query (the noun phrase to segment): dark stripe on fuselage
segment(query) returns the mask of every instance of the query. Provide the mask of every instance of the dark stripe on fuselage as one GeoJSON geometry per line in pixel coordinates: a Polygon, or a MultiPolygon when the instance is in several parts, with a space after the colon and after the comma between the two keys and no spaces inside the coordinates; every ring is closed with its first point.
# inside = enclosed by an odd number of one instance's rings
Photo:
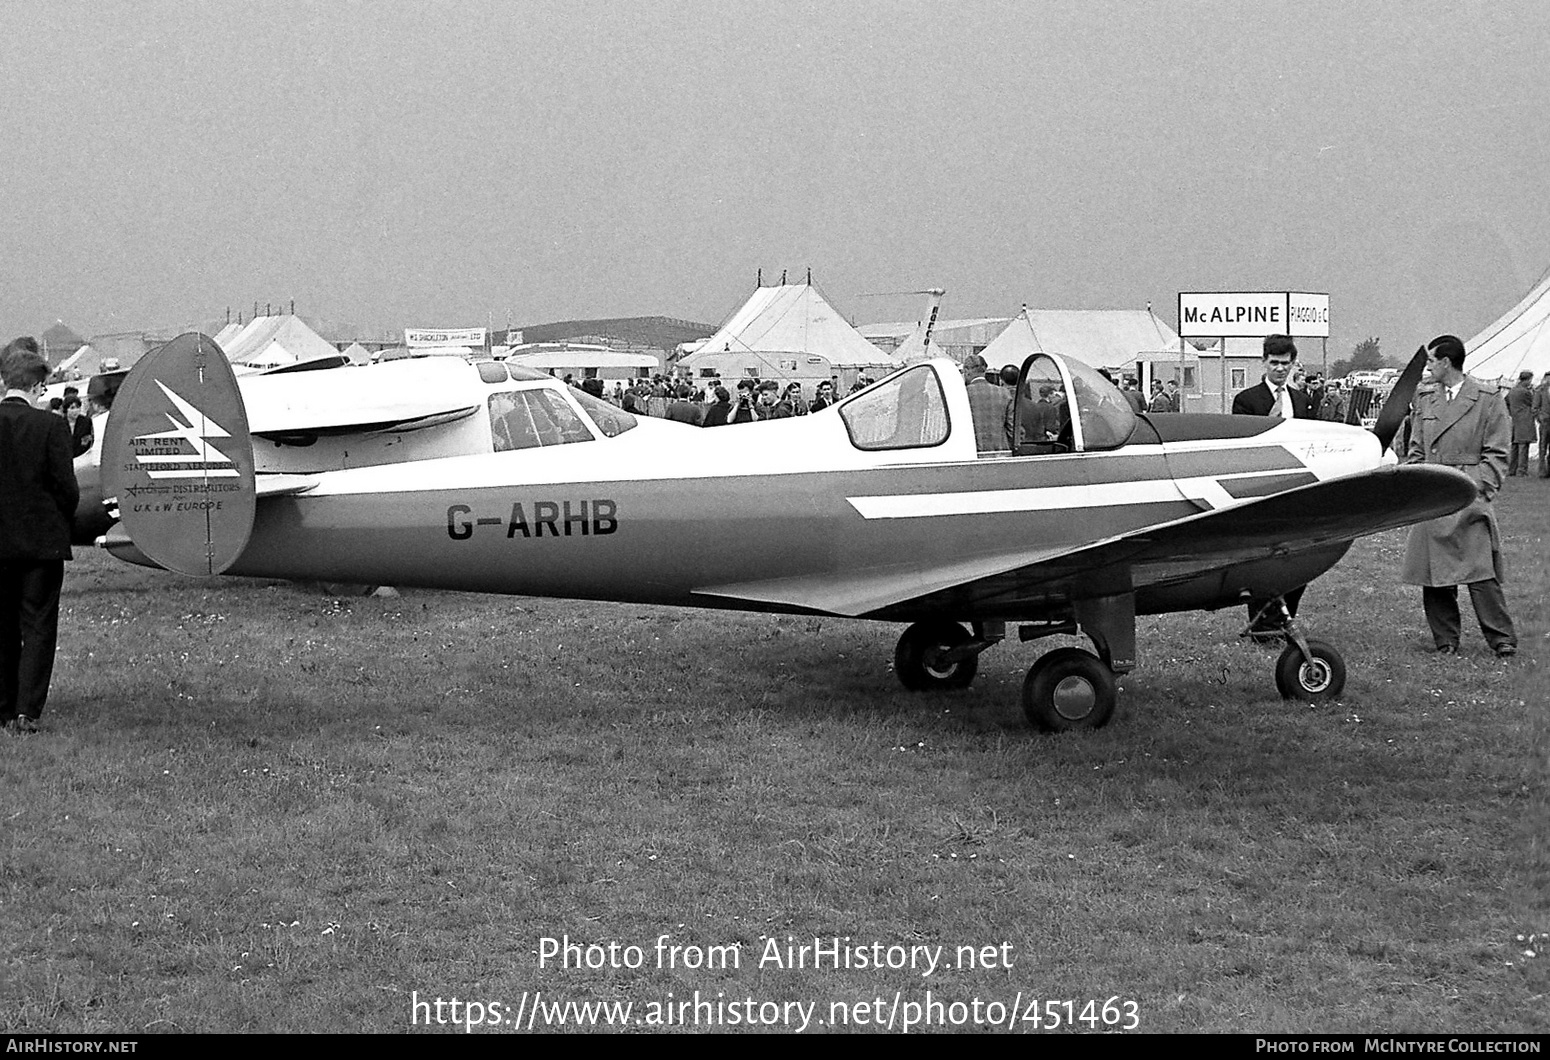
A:
{"type": "Polygon", "coordinates": [[[1170,470],[1177,478],[1185,478],[1240,474],[1262,471],[1303,470],[1307,466],[1282,446],[1258,446],[1251,448],[1232,447],[1212,450],[1179,452],[1169,451],[1167,459],[1170,470]]]}
{"type": "Polygon", "coordinates": [[[1214,413],[1173,413],[1175,414],[1149,416],[1145,418],[1164,443],[1193,441],[1240,439],[1254,436],[1269,430],[1281,421],[1274,418],[1214,413]]]}
{"type": "Polygon", "coordinates": [[[1264,476],[1255,478],[1226,480],[1219,483],[1233,499],[1241,499],[1266,496],[1319,481],[1316,475],[1309,472],[1264,476]]]}

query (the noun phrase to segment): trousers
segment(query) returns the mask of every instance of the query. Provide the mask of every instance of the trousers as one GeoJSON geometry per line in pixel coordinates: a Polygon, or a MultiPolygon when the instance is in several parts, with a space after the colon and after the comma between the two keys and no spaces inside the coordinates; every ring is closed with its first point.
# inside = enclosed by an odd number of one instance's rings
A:
{"type": "Polygon", "coordinates": [[[43,712],[53,671],[58,630],[58,612],[64,572],[64,560],[0,562],[0,724],[21,715],[36,720],[43,712]]]}
{"type": "Polygon", "coordinates": [[[1529,475],[1530,461],[1529,455],[1530,443],[1515,443],[1511,443],[1508,476],[1529,475]]]}
{"type": "MultiPolygon", "coordinates": [[[[1518,646],[1513,623],[1508,612],[1504,594],[1499,582],[1494,578],[1468,584],[1470,595],[1477,619],[1488,644],[1493,650],[1518,646]]],[[[1457,586],[1426,587],[1422,588],[1424,609],[1436,646],[1458,646],[1461,632],[1461,618],[1457,595],[1457,586]]]]}

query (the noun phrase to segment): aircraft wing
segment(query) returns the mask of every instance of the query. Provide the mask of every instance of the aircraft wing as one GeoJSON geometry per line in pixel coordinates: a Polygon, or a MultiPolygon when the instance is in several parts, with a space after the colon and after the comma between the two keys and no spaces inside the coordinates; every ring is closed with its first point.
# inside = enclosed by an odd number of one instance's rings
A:
{"type": "Polygon", "coordinates": [[[474,414],[482,402],[466,375],[448,371],[445,364],[404,361],[365,370],[339,368],[321,372],[275,372],[241,377],[240,388],[252,433],[265,438],[297,434],[336,434],[425,428],[474,414]]]}
{"type": "Polygon", "coordinates": [[[1073,547],[1041,547],[1038,543],[948,564],[920,564],[907,559],[863,569],[806,577],[705,587],[700,593],[856,617],[890,618],[892,612],[939,609],[948,614],[1018,597],[1066,600],[1095,597],[1189,578],[1236,564],[1296,555],[1450,513],[1467,505],[1475,497],[1476,485],[1462,472],[1432,464],[1386,467],[1322,482],[1073,547]]]}

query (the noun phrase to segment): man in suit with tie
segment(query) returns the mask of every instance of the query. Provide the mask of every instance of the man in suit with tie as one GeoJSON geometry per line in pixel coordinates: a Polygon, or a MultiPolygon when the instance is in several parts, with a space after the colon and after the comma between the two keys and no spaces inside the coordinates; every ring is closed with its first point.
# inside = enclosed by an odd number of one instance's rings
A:
{"type": "MultiPolygon", "coordinates": [[[[1270,335],[1262,341],[1263,378],[1261,382],[1238,393],[1233,400],[1232,413],[1240,415],[1276,416],[1284,419],[1312,417],[1311,403],[1305,392],[1289,385],[1292,372],[1297,360],[1297,349],[1291,337],[1284,335],[1270,335]]],[[[1280,640],[1279,629],[1285,624],[1279,608],[1269,607],[1274,601],[1268,598],[1251,598],[1247,608],[1251,627],[1247,635],[1259,642],[1275,642],[1280,640]]],[[[1294,619],[1305,588],[1299,587],[1283,596],[1287,616],[1294,619]]]]}
{"type": "Polygon", "coordinates": [[[63,418],[36,408],[50,370],[31,339],[17,339],[0,352],[0,380],[6,391],[0,402],[0,724],[11,731],[34,732],[46,700],[53,669],[64,561],[71,558],[70,531],[79,496],[73,468],[71,431],[63,418]]]}
{"type": "Polygon", "coordinates": [[[1312,418],[1310,403],[1306,393],[1289,385],[1291,375],[1297,359],[1297,350],[1292,339],[1284,335],[1270,335],[1263,340],[1262,355],[1264,374],[1261,382],[1238,393],[1233,399],[1232,414],[1268,416],[1279,416],[1283,418],[1312,418]]]}

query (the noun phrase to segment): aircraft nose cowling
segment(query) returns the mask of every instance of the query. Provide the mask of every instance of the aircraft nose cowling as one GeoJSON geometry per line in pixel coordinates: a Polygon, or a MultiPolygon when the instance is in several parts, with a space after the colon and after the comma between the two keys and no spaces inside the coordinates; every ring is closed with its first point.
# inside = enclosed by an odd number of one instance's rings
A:
{"type": "Polygon", "coordinates": [[[1282,423],[1272,436],[1322,481],[1368,470],[1397,461],[1386,455],[1378,440],[1371,432],[1358,427],[1307,420],[1296,420],[1282,423]]]}

